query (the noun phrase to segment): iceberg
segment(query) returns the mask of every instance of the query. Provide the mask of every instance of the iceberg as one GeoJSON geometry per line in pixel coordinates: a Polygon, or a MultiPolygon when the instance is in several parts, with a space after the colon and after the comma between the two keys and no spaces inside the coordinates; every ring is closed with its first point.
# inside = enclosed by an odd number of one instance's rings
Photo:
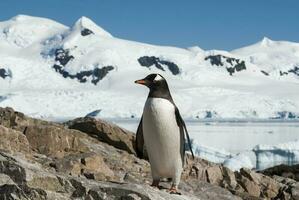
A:
{"type": "Polygon", "coordinates": [[[253,150],[256,156],[256,165],[257,169],[263,169],[271,167],[277,165],[284,164],[289,165],[293,165],[299,163],[299,140],[295,140],[290,142],[278,144],[279,145],[259,145],[255,146],[253,150]]]}

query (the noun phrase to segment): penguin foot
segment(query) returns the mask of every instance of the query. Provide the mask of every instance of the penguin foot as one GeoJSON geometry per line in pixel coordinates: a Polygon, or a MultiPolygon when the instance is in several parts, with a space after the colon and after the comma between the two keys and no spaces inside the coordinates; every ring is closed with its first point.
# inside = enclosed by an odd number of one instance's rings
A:
{"type": "Polygon", "coordinates": [[[156,188],[161,189],[160,185],[159,187],[159,182],[161,181],[158,180],[153,180],[153,181],[151,185],[151,186],[156,188]]]}
{"type": "Polygon", "coordinates": [[[172,186],[168,191],[170,194],[174,194],[181,195],[181,193],[179,192],[175,186],[172,186]]]}

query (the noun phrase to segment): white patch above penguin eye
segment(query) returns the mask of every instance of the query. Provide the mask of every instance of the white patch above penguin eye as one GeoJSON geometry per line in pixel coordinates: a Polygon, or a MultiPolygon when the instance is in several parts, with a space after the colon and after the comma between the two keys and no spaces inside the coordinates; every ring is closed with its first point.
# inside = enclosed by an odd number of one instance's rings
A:
{"type": "Polygon", "coordinates": [[[157,81],[159,81],[163,79],[163,77],[162,77],[158,74],[157,74],[154,80],[157,81]]]}

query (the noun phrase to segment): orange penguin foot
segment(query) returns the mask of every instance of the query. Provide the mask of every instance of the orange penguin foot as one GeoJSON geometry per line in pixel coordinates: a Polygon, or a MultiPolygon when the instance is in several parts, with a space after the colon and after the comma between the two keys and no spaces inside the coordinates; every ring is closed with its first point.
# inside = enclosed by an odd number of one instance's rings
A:
{"type": "Polygon", "coordinates": [[[176,189],[178,188],[174,186],[170,186],[172,187],[167,191],[171,194],[175,194],[180,195],[182,194],[176,189]]]}

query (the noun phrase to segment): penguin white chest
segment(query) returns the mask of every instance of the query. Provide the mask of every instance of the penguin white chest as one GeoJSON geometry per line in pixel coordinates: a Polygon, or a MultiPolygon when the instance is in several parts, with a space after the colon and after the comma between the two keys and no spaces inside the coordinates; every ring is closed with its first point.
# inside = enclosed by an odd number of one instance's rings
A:
{"type": "Polygon", "coordinates": [[[170,178],[174,178],[180,174],[182,170],[182,162],[181,151],[182,153],[181,142],[180,129],[177,123],[175,115],[175,106],[171,102],[166,99],[160,98],[148,98],[145,104],[143,115],[143,131],[145,144],[148,154],[151,166],[153,178],[160,178],[165,177],[170,178]]]}

